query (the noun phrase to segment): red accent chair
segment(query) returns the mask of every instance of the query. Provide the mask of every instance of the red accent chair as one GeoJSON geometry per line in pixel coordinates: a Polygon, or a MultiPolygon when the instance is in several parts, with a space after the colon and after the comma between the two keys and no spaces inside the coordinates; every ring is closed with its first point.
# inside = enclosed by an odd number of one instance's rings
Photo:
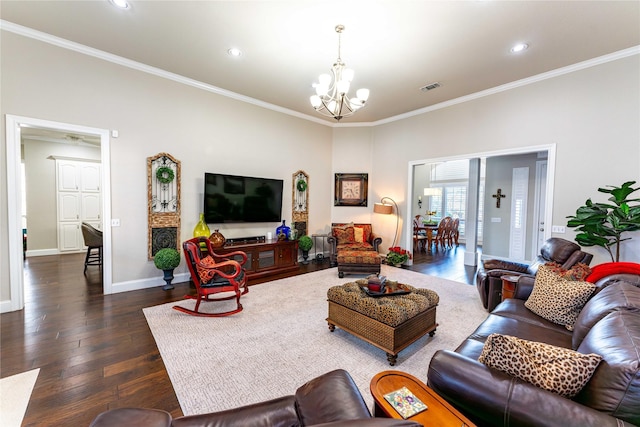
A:
{"type": "Polygon", "coordinates": [[[208,238],[204,237],[198,237],[183,242],[183,249],[192,280],[196,288],[196,295],[185,295],[186,299],[196,299],[196,304],[193,310],[175,305],[174,309],[191,315],[207,317],[221,317],[230,315],[240,312],[243,308],[240,302],[241,295],[248,293],[248,287],[245,270],[242,266],[247,260],[247,254],[239,250],[222,256],[215,253],[208,238]],[[236,308],[225,312],[215,313],[208,313],[199,311],[200,303],[205,302],[224,301],[236,299],[236,308]]]}

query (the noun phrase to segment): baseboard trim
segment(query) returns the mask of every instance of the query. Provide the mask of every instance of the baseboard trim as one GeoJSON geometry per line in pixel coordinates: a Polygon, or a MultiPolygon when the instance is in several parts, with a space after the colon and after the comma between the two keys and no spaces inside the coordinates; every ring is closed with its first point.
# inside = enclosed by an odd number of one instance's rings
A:
{"type": "Polygon", "coordinates": [[[0,301],[0,313],[7,313],[13,311],[12,306],[11,300],[2,300],[4,301],[0,301]]]}
{"type": "MultiPolygon", "coordinates": [[[[56,255],[63,254],[57,248],[53,248],[51,249],[29,250],[26,251],[26,256],[29,257],[48,256],[52,255],[56,255]]],[[[67,252],[70,253],[77,253],[75,252],[67,252]]]]}
{"type": "MultiPolygon", "coordinates": [[[[131,291],[165,286],[165,283],[161,275],[156,277],[122,282],[112,283],[112,293],[118,293],[131,291]]],[[[180,273],[178,274],[174,274],[174,278],[173,283],[182,283],[190,280],[190,273],[180,273]]]]}

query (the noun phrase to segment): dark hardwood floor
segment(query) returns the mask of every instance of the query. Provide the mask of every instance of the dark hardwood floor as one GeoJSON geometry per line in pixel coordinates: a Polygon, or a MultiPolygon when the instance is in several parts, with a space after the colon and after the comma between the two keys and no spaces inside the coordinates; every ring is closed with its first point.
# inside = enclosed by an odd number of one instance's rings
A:
{"type": "MultiPolygon", "coordinates": [[[[90,267],[86,276],[82,274],[84,253],[27,258],[25,265],[25,309],[20,311],[2,314],[0,318],[0,374],[2,378],[36,368],[41,368],[22,426],[87,426],[99,413],[111,408],[124,407],[150,407],[163,409],[179,417],[182,412],[154,340],[141,310],[146,307],[179,300],[192,291],[187,283],[176,284],[173,291],[162,291],[161,282],[157,288],[107,295],[102,294],[101,275],[96,267],[90,267]]],[[[471,284],[475,269],[463,265],[464,246],[428,254],[416,254],[413,266],[403,268],[471,284]]],[[[279,278],[305,273],[329,267],[328,260],[323,263],[312,262],[307,265],[301,265],[299,271],[253,282],[254,285],[279,278]]]]}

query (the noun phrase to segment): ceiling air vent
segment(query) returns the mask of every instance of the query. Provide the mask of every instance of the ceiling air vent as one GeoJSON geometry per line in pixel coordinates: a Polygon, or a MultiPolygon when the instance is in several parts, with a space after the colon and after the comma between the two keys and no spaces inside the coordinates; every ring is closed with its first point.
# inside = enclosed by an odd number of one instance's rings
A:
{"type": "Polygon", "coordinates": [[[437,82],[433,82],[435,83],[428,84],[423,87],[421,87],[421,91],[425,92],[428,91],[435,89],[441,86],[441,84],[437,82]]]}

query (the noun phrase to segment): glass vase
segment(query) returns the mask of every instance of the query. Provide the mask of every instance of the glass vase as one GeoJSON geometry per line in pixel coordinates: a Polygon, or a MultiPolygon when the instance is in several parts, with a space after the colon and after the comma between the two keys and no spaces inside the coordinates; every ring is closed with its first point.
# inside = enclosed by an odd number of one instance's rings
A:
{"type": "Polygon", "coordinates": [[[208,237],[211,233],[210,229],[205,221],[203,213],[199,213],[199,221],[196,225],[193,231],[193,237],[208,237]]]}
{"type": "Polygon", "coordinates": [[[285,224],[286,220],[282,220],[282,225],[276,228],[276,236],[277,240],[288,240],[290,235],[291,229],[285,224]]]}

